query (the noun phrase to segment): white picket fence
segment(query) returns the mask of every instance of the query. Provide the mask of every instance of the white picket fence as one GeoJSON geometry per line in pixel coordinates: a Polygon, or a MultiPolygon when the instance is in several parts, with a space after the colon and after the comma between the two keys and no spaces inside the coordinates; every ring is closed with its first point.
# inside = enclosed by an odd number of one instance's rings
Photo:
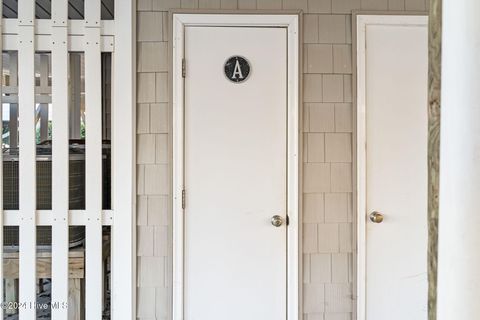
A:
{"type": "MultiPolygon", "coordinates": [[[[85,295],[85,318],[91,320],[102,319],[102,225],[111,225],[112,239],[112,282],[111,305],[112,319],[130,319],[134,317],[134,193],[134,73],[134,0],[117,0],[115,4],[115,19],[102,21],[100,17],[100,0],[85,0],[85,20],[68,20],[68,0],[51,0],[51,19],[35,20],[35,0],[19,0],[18,5],[18,19],[2,19],[0,45],[3,51],[18,51],[19,156],[19,210],[3,211],[0,221],[0,242],[3,238],[3,226],[19,226],[19,286],[20,320],[36,319],[36,310],[33,306],[36,299],[36,226],[52,226],[52,302],[68,302],[69,271],[68,266],[69,244],[68,230],[70,225],[84,225],[86,230],[85,295]],[[69,98],[68,75],[69,51],[84,51],[85,57],[86,152],[86,210],[69,210],[69,116],[68,112],[69,98]],[[36,51],[51,52],[52,70],[52,126],[53,130],[52,179],[52,210],[36,210],[36,180],[35,99],[34,56],[36,51]],[[102,211],[102,141],[101,52],[112,52],[112,206],[112,210],[102,211]]],[[[67,308],[52,308],[52,319],[67,319],[68,312],[67,308]]],[[[2,192],[0,192],[0,208],[3,208],[2,192]]],[[[3,258],[3,241],[0,246],[0,253],[3,258]]],[[[0,307],[0,319],[5,311],[0,307]]],[[[0,280],[0,293],[4,283],[0,280]]],[[[0,263],[0,274],[4,265],[0,263]]]]}

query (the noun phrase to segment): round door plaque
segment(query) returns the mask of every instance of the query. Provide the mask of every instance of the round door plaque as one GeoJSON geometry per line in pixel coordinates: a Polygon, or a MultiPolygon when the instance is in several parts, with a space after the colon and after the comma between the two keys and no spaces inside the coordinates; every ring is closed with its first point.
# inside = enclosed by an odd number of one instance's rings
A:
{"type": "Polygon", "coordinates": [[[238,83],[245,81],[248,77],[250,73],[250,65],[248,61],[244,57],[238,56],[233,56],[228,58],[224,66],[224,71],[226,76],[229,80],[233,82],[238,83]]]}

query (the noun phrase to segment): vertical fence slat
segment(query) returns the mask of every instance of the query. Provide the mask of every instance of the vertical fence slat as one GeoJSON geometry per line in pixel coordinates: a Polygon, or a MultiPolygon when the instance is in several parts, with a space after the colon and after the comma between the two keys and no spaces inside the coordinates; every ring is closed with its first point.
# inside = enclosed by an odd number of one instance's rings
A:
{"type": "MultiPolygon", "coordinates": [[[[3,198],[3,147],[0,153],[0,306],[4,306],[5,299],[4,298],[4,279],[3,256],[3,236],[4,214],[3,210],[4,206],[3,203],[4,199],[3,198]]],[[[0,60],[0,100],[2,95],[3,77],[3,54],[0,60]]],[[[0,131],[2,134],[1,143],[3,146],[3,105],[4,104],[0,103],[0,131]]],[[[4,307],[0,307],[0,319],[4,319],[4,307]]],[[[0,54],[3,50],[2,37],[0,37],[0,54]]],[[[0,16],[2,16],[2,12],[3,6],[0,6],[0,16]]],[[[2,33],[2,27],[0,23],[0,36],[2,33]]]]}
{"type": "Polygon", "coordinates": [[[112,67],[112,144],[112,208],[114,212],[114,223],[112,230],[112,319],[135,319],[135,249],[132,240],[135,236],[134,191],[134,156],[135,152],[134,125],[135,121],[134,94],[135,77],[134,70],[134,34],[135,16],[135,3],[130,1],[115,6],[115,49],[112,67]]]}
{"type": "Polygon", "coordinates": [[[68,43],[67,12],[67,0],[53,0],[52,5],[52,123],[52,213],[53,217],[52,222],[52,303],[51,316],[53,320],[61,319],[68,320],[68,310],[65,306],[68,302],[69,283],[68,264],[69,260],[68,251],[69,236],[68,235],[69,183],[68,179],[69,175],[68,169],[69,163],[69,133],[68,68],[68,43]]]}
{"type": "Polygon", "coordinates": [[[19,239],[19,285],[20,319],[25,320],[32,320],[36,318],[35,304],[36,300],[36,184],[36,150],[35,133],[34,54],[34,0],[26,0],[18,2],[19,26],[18,60],[22,62],[18,64],[19,86],[19,149],[19,212],[20,216],[19,239]]]}
{"type": "Polygon", "coordinates": [[[85,2],[85,86],[86,120],[86,209],[87,213],[86,234],[86,276],[85,309],[86,319],[101,319],[102,315],[102,225],[101,213],[102,209],[102,143],[101,126],[102,122],[101,87],[100,10],[100,0],[90,0],[85,2]]]}

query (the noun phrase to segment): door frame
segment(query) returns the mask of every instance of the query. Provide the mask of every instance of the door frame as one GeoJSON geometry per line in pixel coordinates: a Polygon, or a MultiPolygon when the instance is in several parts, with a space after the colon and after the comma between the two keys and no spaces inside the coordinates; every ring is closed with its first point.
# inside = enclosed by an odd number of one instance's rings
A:
{"type": "Polygon", "coordinates": [[[357,310],[357,320],[366,320],[366,229],[367,225],[366,204],[366,90],[366,29],[368,25],[379,25],[424,26],[428,26],[428,16],[424,13],[395,13],[395,14],[356,13],[353,17],[353,34],[355,38],[354,43],[353,53],[356,58],[354,61],[355,65],[354,70],[354,91],[356,110],[356,118],[354,131],[356,144],[354,151],[357,154],[354,156],[356,173],[355,177],[356,181],[356,195],[355,199],[356,217],[357,228],[356,229],[357,250],[356,265],[357,269],[356,276],[357,310]]]}
{"type": "Polygon", "coordinates": [[[299,111],[300,87],[300,77],[299,14],[211,13],[191,13],[182,12],[171,14],[173,35],[172,44],[172,95],[173,169],[172,190],[173,236],[173,320],[183,320],[184,308],[184,216],[183,201],[184,179],[184,79],[182,75],[182,63],[184,55],[184,31],[186,26],[265,27],[282,27],[287,29],[287,120],[287,214],[289,218],[289,224],[287,230],[287,320],[298,320],[300,308],[299,303],[299,273],[300,267],[299,248],[301,244],[299,240],[299,185],[299,141],[300,115],[299,111]]]}

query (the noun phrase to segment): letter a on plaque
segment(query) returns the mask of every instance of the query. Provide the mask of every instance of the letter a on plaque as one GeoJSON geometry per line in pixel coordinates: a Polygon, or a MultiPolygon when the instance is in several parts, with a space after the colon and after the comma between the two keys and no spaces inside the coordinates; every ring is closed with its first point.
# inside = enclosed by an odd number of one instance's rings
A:
{"type": "Polygon", "coordinates": [[[250,65],[248,61],[244,57],[238,56],[233,56],[228,58],[224,66],[224,70],[226,78],[233,82],[238,83],[245,81],[248,77],[250,73],[250,65]]]}

